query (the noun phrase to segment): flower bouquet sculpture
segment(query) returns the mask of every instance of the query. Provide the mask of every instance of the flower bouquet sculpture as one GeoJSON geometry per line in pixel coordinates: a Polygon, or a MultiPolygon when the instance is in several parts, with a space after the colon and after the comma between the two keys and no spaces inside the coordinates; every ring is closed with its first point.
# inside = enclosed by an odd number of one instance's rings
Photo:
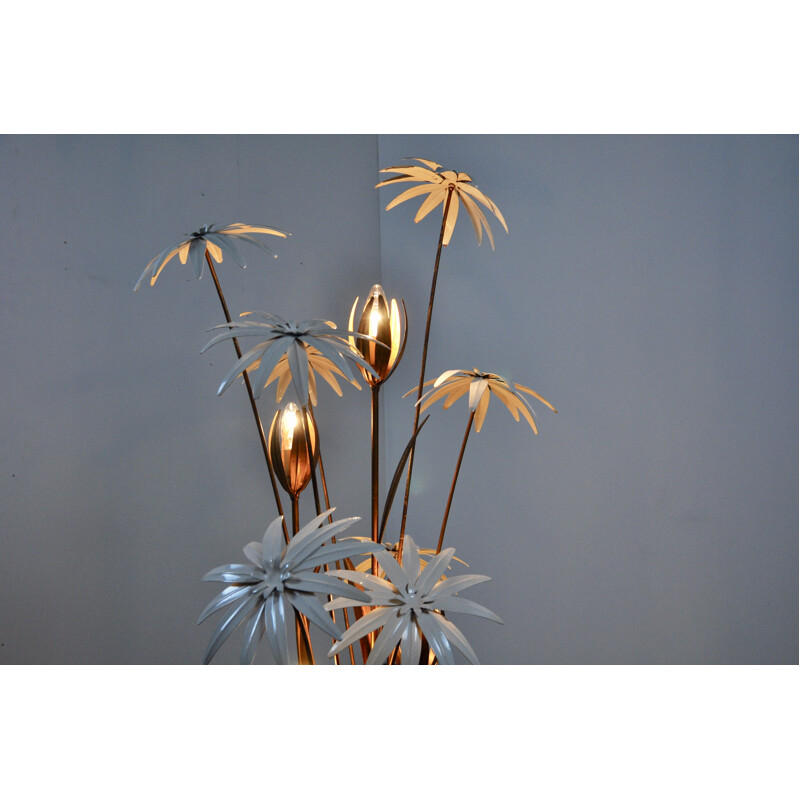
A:
{"type": "Polygon", "coordinates": [[[450,575],[455,549],[443,547],[447,522],[469,433],[480,431],[492,396],[499,398],[517,421],[522,416],[537,434],[533,409],[524,394],[556,410],[536,392],[488,371],[449,370],[433,380],[426,380],[427,353],[441,254],[452,238],[460,206],[466,210],[480,246],[485,232],[493,250],[495,241],[482,205],[508,230],[501,212],[466,173],[446,170],[428,159],[411,159],[415,163],[381,170],[394,176],[379,182],[375,188],[412,183],[389,203],[387,210],[413,198],[423,198],[413,221],[418,222],[441,205],[442,217],[426,319],[418,385],[404,396],[415,396],[410,438],[386,491],[382,511],[379,494],[379,394],[404,354],[408,321],[405,302],[388,299],[381,285],[373,286],[362,305],[355,299],[346,332],[326,320],[287,321],[272,313],[245,311],[235,321],[230,315],[215,265],[228,260],[245,267],[236,243],[248,243],[274,255],[266,243],[270,237],[284,238],[290,234],[272,227],[239,223],[204,226],[187,239],[162,251],[147,265],[135,289],[148,279],[152,286],[165,266],[177,256],[182,264],[190,263],[198,279],[208,267],[226,319],[202,351],[230,339],[237,359],[219,384],[220,395],[241,378],[247,393],[265,459],[277,512],[261,539],[244,547],[245,563],[232,563],[210,570],[202,580],[227,584],[201,613],[199,623],[216,614],[217,625],[203,658],[207,664],[235,630],[242,629],[241,663],[252,663],[264,636],[278,664],[313,664],[318,657],[311,640],[312,625],[329,637],[331,645],[325,655],[337,664],[455,664],[457,651],[472,664],[479,659],[449,614],[470,614],[501,623],[494,613],[461,595],[472,586],[490,580],[484,575],[450,575]],[[341,397],[340,379],[360,388],[363,381],[371,391],[371,497],[369,537],[341,536],[359,517],[336,518],[329,496],[322,457],[324,433],[319,431],[314,414],[319,377],[341,397]],[[423,548],[405,532],[415,446],[428,417],[420,421],[421,414],[442,399],[444,409],[466,394],[470,411],[435,547],[423,548]],[[403,480],[405,484],[401,519],[395,543],[385,540],[388,516],[403,480]],[[317,517],[301,526],[298,497],[311,484],[317,517]],[[264,389],[274,384],[276,405],[270,426],[263,425],[259,401],[264,389]],[[288,521],[284,512],[281,488],[291,504],[288,521]],[[253,344],[243,352],[243,339],[253,344]]]}

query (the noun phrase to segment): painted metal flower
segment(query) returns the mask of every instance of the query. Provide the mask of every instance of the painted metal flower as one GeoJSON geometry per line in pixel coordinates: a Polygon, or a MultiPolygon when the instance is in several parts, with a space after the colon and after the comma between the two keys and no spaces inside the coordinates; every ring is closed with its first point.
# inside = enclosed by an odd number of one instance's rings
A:
{"type": "Polygon", "coordinates": [[[182,264],[191,263],[196,277],[201,278],[204,269],[207,253],[218,263],[222,263],[224,254],[229,255],[233,261],[243,268],[247,266],[235,245],[236,240],[247,242],[261,248],[274,257],[278,256],[257,236],[270,235],[285,238],[292,234],[270,227],[240,223],[222,225],[212,224],[201,227],[184,241],[166,248],[150,261],[136,284],[134,291],[138,290],[145,279],[149,277],[150,285],[154,285],[162,269],[177,255],[182,264]]]}
{"type": "MultiPolygon", "coordinates": [[[[446,371],[434,380],[427,382],[423,385],[433,387],[419,399],[422,412],[444,396],[443,408],[448,408],[463,395],[469,393],[469,410],[475,414],[474,421],[476,433],[481,430],[491,396],[495,394],[506,406],[517,422],[522,414],[536,435],[538,431],[534,419],[535,414],[531,406],[521,393],[529,394],[557,413],[552,404],[536,392],[520,384],[513,383],[500,375],[482,372],[474,367],[472,371],[452,370],[446,371]]],[[[416,387],[404,396],[417,391],[416,387]]]]}
{"type": "MultiPolygon", "coordinates": [[[[221,395],[241,373],[259,361],[259,365],[250,375],[255,397],[259,397],[262,390],[270,381],[270,377],[282,357],[286,356],[292,383],[301,405],[306,406],[309,400],[309,361],[308,348],[313,347],[330,362],[341,369],[348,380],[356,381],[348,362],[352,362],[373,373],[372,367],[351,347],[349,340],[338,332],[334,323],[322,320],[287,321],[278,316],[262,312],[245,312],[240,317],[258,317],[215,326],[212,330],[225,329],[203,347],[202,352],[223,340],[251,336],[258,336],[263,340],[245,353],[234,365],[220,384],[217,394],[221,395]]],[[[362,337],[358,332],[346,332],[351,336],[362,337]]]]}
{"type": "Polygon", "coordinates": [[[413,221],[418,222],[439,205],[444,203],[447,210],[447,217],[444,221],[444,232],[442,243],[446,247],[451,238],[458,214],[460,203],[464,205],[474,228],[479,246],[481,244],[484,228],[489,239],[492,249],[494,249],[494,241],[491,229],[485,215],[475,201],[479,202],[494,214],[508,234],[508,227],[500,211],[494,203],[472,183],[472,179],[467,173],[448,170],[440,172],[441,165],[426,159],[416,158],[408,160],[416,161],[423,165],[396,166],[380,170],[383,173],[399,173],[396,177],[389,178],[378,183],[375,188],[394,185],[403,182],[420,182],[417,186],[407,189],[396,197],[385,207],[387,211],[401,203],[414,198],[426,195],[413,221]],[[449,193],[452,193],[449,205],[445,204],[449,193]]]}
{"type": "Polygon", "coordinates": [[[343,636],[315,594],[354,599],[365,596],[363,591],[326,572],[316,572],[318,568],[334,561],[369,552],[374,547],[369,540],[348,538],[329,544],[331,539],[357,521],[357,516],[328,523],[323,521],[336,509],[329,509],[302,527],[289,543],[285,545],[281,517],[274,520],[267,529],[261,542],[252,542],[243,549],[250,563],[223,565],[208,572],[202,580],[229,584],[201,613],[198,624],[222,608],[226,611],[205,652],[203,663],[208,664],[231,633],[245,623],[241,663],[252,664],[261,639],[265,634],[276,661],[281,664],[297,663],[297,654],[290,646],[295,620],[293,608],[336,640],[343,636]]]}
{"type": "Polygon", "coordinates": [[[449,578],[440,578],[454,556],[454,548],[444,549],[423,567],[420,558],[420,552],[411,536],[406,535],[401,565],[387,549],[376,550],[374,554],[385,574],[387,579],[353,570],[330,570],[328,575],[340,577],[364,586],[367,596],[343,596],[327,603],[326,610],[360,606],[377,606],[346,630],[344,635],[331,649],[328,655],[332,656],[381,627],[367,660],[368,665],[383,664],[396,646],[400,645],[403,664],[418,664],[423,636],[441,664],[455,664],[454,646],[472,663],[477,664],[478,658],[463,634],[442,612],[466,613],[503,623],[501,619],[491,611],[473,601],[457,596],[461,591],[491,579],[483,575],[466,575],[449,578]]]}

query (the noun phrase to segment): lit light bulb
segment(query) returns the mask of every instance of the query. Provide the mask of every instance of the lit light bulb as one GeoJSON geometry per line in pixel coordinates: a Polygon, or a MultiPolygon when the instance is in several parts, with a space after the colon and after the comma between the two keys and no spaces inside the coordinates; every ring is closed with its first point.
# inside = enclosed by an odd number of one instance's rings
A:
{"type": "Polygon", "coordinates": [[[291,450],[295,431],[298,423],[298,407],[294,402],[290,402],[285,408],[281,418],[281,446],[283,450],[291,450]]]}
{"type": "Polygon", "coordinates": [[[297,496],[306,486],[311,477],[314,463],[318,457],[316,425],[308,413],[293,402],[288,402],[284,408],[276,411],[268,435],[268,458],[275,474],[284,489],[293,496],[297,496]]]}
{"type": "MultiPolygon", "coordinates": [[[[358,325],[357,331],[377,341],[351,338],[351,343],[376,372],[377,378],[362,369],[362,373],[370,385],[377,385],[386,380],[394,369],[402,354],[405,342],[405,305],[402,318],[396,300],[392,299],[389,303],[382,287],[377,284],[370,289],[370,295],[364,305],[358,325]]],[[[349,328],[354,331],[355,314],[359,299],[356,298],[350,315],[349,328]]]]}

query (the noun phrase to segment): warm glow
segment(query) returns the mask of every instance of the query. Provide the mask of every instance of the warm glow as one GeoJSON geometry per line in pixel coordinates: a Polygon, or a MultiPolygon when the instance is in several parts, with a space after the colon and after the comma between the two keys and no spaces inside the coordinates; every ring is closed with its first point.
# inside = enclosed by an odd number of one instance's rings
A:
{"type": "Polygon", "coordinates": [[[378,330],[381,320],[381,314],[379,306],[379,299],[377,295],[373,295],[372,307],[370,313],[368,335],[374,338],[378,336],[378,330]]]}
{"type": "Polygon", "coordinates": [[[298,424],[298,414],[299,410],[297,406],[294,402],[290,402],[284,409],[281,419],[281,447],[285,450],[291,450],[295,430],[298,424]]]}
{"type": "MultiPolygon", "coordinates": [[[[357,329],[358,333],[368,336],[372,341],[350,337],[350,343],[375,371],[375,375],[368,374],[362,367],[362,373],[370,385],[379,385],[391,374],[401,355],[405,340],[405,322],[401,320],[397,301],[387,299],[383,289],[379,284],[374,284],[363,306],[357,329]]],[[[358,296],[351,309],[348,327],[354,331],[355,315],[359,300],[358,296]]]]}

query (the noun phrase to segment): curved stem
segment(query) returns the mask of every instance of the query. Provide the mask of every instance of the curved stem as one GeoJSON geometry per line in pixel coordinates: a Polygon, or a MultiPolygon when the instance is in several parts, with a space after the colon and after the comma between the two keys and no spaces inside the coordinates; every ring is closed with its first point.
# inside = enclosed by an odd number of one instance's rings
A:
{"type": "Polygon", "coordinates": [[[441,552],[445,531],[453,498],[454,492],[460,469],[466,446],[469,435],[472,428],[475,412],[473,411],[470,415],[468,423],[463,439],[454,474],[447,502],[442,525],[438,542],[436,553],[441,552]]]}
{"type": "MultiPolygon", "coordinates": [[[[444,208],[443,215],[431,285],[425,332],[420,373],[412,434],[416,433],[420,415],[420,408],[419,401],[422,395],[424,382],[432,314],[440,261],[447,218],[453,190],[452,186],[448,193],[444,208]]],[[[409,459],[400,532],[398,543],[398,561],[402,556],[402,547],[406,522],[415,450],[415,445],[409,455],[409,459]]]]}
{"type": "MultiPolygon", "coordinates": [[[[284,518],[284,513],[275,476],[269,457],[269,450],[266,436],[255,399],[249,377],[246,370],[242,372],[250,403],[258,431],[263,453],[266,461],[272,488],[279,515],[284,518]]],[[[221,285],[208,250],[206,250],[205,256],[226,320],[230,325],[232,321],[221,285]]],[[[232,340],[238,359],[242,356],[238,340],[235,336],[232,340]]],[[[289,543],[289,535],[286,523],[282,518],[285,541],[289,543]]]]}

